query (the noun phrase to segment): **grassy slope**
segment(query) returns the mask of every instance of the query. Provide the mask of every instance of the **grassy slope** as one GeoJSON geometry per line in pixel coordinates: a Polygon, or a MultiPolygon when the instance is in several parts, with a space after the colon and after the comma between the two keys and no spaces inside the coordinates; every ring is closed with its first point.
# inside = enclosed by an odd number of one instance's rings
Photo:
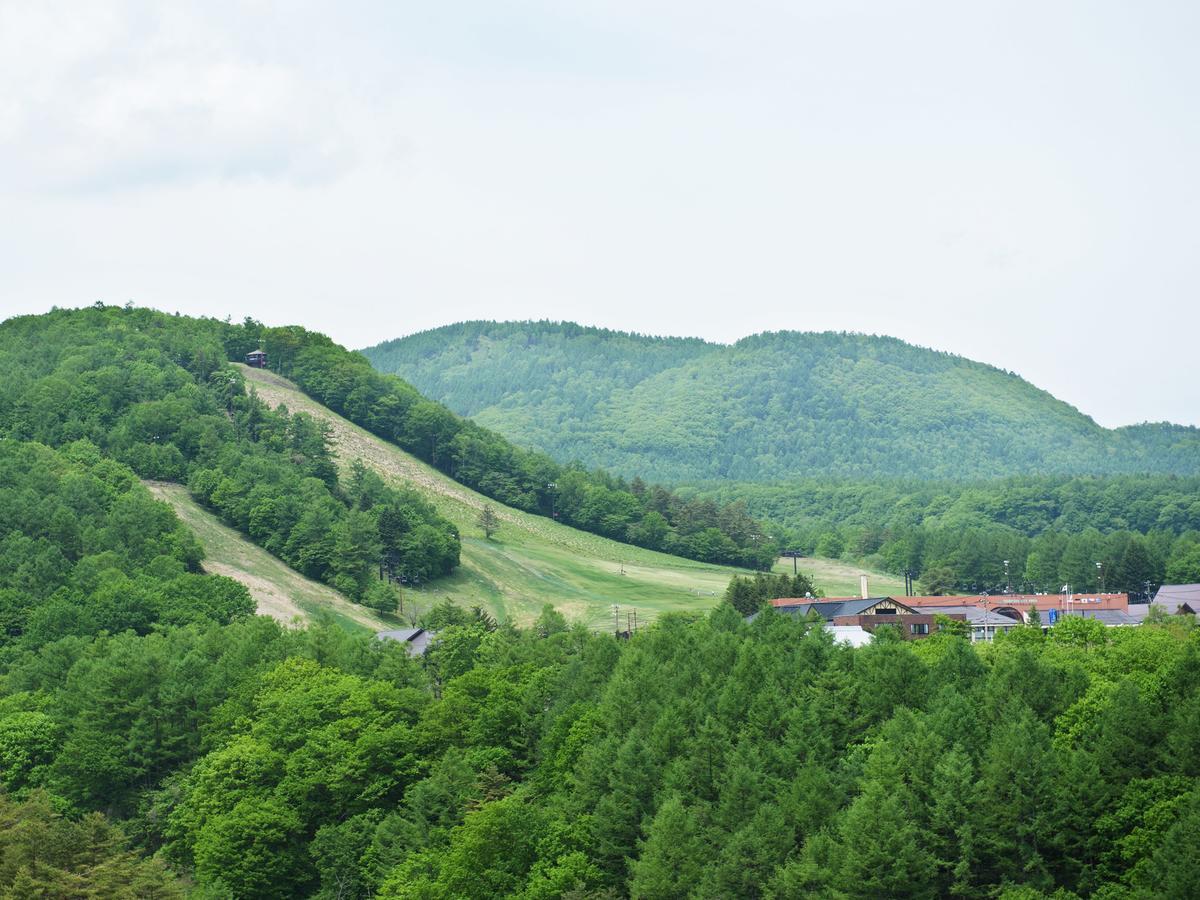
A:
{"type": "Polygon", "coordinates": [[[169,503],[179,517],[196,536],[207,554],[202,566],[206,571],[230,577],[246,585],[257,604],[258,612],[289,624],[297,620],[306,621],[321,613],[327,613],[348,630],[377,630],[400,627],[395,619],[382,619],[369,610],[353,603],[332,588],[303,576],[235,530],[223,524],[210,512],[199,505],[181,485],[158,482],[146,482],[155,497],[169,503]]]}
{"type": "MultiPolygon", "coordinates": [[[[241,367],[250,385],[272,406],[282,403],[291,411],[304,411],[330,424],[340,465],[345,465],[357,457],[390,480],[407,482],[419,488],[440,511],[458,526],[462,535],[462,563],[455,574],[422,591],[406,591],[406,601],[424,608],[445,597],[467,605],[481,604],[498,616],[528,623],[548,601],[569,617],[599,626],[612,621],[612,604],[619,604],[623,615],[636,608],[640,623],[666,611],[704,611],[716,603],[735,569],[695,562],[623,544],[503,506],[462,485],[313,401],[287,380],[269,372],[241,367]],[[492,505],[503,524],[493,540],[484,539],[476,523],[479,511],[486,502],[492,505]]],[[[857,571],[839,563],[805,560],[804,568],[829,595],[857,593],[857,571]]],[[[895,592],[896,580],[873,574],[872,590],[895,592]]]]}

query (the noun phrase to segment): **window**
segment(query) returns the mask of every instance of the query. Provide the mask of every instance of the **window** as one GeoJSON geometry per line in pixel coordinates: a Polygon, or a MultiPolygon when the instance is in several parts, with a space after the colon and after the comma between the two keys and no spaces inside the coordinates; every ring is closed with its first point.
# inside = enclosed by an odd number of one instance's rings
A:
{"type": "Polygon", "coordinates": [[[929,627],[927,623],[918,623],[910,625],[910,632],[915,635],[925,635],[929,633],[929,627]]]}

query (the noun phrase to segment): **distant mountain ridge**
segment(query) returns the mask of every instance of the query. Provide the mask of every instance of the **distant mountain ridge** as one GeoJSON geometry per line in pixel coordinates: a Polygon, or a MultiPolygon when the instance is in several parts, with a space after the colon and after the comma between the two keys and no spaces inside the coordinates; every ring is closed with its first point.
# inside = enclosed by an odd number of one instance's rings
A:
{"type": "Polygon", "coordinates": [[[448,326],[389,341],[362,351],[377,369],[398,374],[429,396],[520,443],[541,449],[560,459],[675,483],[715,479],[768,481],[807,476],[845,477],[986,478],[1020,474],[1200,473],[1200,429],[1165,423],[1106,429],[1075,408],[1012,373],[953,354],[914,346],[894,338],[845,333],[766,332],[724,346],[695,338],[654,337],[564,323],[472,321],[448,326]]]}

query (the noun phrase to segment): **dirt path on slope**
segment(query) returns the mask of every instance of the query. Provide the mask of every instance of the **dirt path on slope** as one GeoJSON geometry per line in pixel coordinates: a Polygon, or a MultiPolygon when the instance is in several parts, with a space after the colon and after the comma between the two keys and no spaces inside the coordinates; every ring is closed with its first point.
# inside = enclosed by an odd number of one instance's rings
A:
{"type": "Polygon", "coordinates": [[[204,571],[229,577],[245,585],[256,603],[256,611],[291,626],[305,623],[321,610],[326,610],[361,627],[376,631],[389,627],[369,610],[352,602],[331,587],[306,577],[219,520],[214,514],[200,506],[182,485],[168,482],[143,481],[155,498],[167,502],[200,542],[205,551],[201,566],[204,571]]]}

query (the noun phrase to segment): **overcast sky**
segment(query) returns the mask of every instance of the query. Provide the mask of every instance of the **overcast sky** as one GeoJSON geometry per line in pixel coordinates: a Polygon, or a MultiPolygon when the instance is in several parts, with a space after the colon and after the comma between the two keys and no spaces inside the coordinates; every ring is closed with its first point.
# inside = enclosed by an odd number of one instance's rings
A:
{"type": "Polygon", "coordinates": [[[547,318],[728,341],[765,329],[848,330],[887,334],[1012,369],[1108,425],[1163,419],[1200,425],[1200,4],[1193,2],[1002,2],[606,0],[124,3],[0,0],[0,314],[127,300],[173,311],[307,325],[353,347],[468,318],[547,318]]]}

